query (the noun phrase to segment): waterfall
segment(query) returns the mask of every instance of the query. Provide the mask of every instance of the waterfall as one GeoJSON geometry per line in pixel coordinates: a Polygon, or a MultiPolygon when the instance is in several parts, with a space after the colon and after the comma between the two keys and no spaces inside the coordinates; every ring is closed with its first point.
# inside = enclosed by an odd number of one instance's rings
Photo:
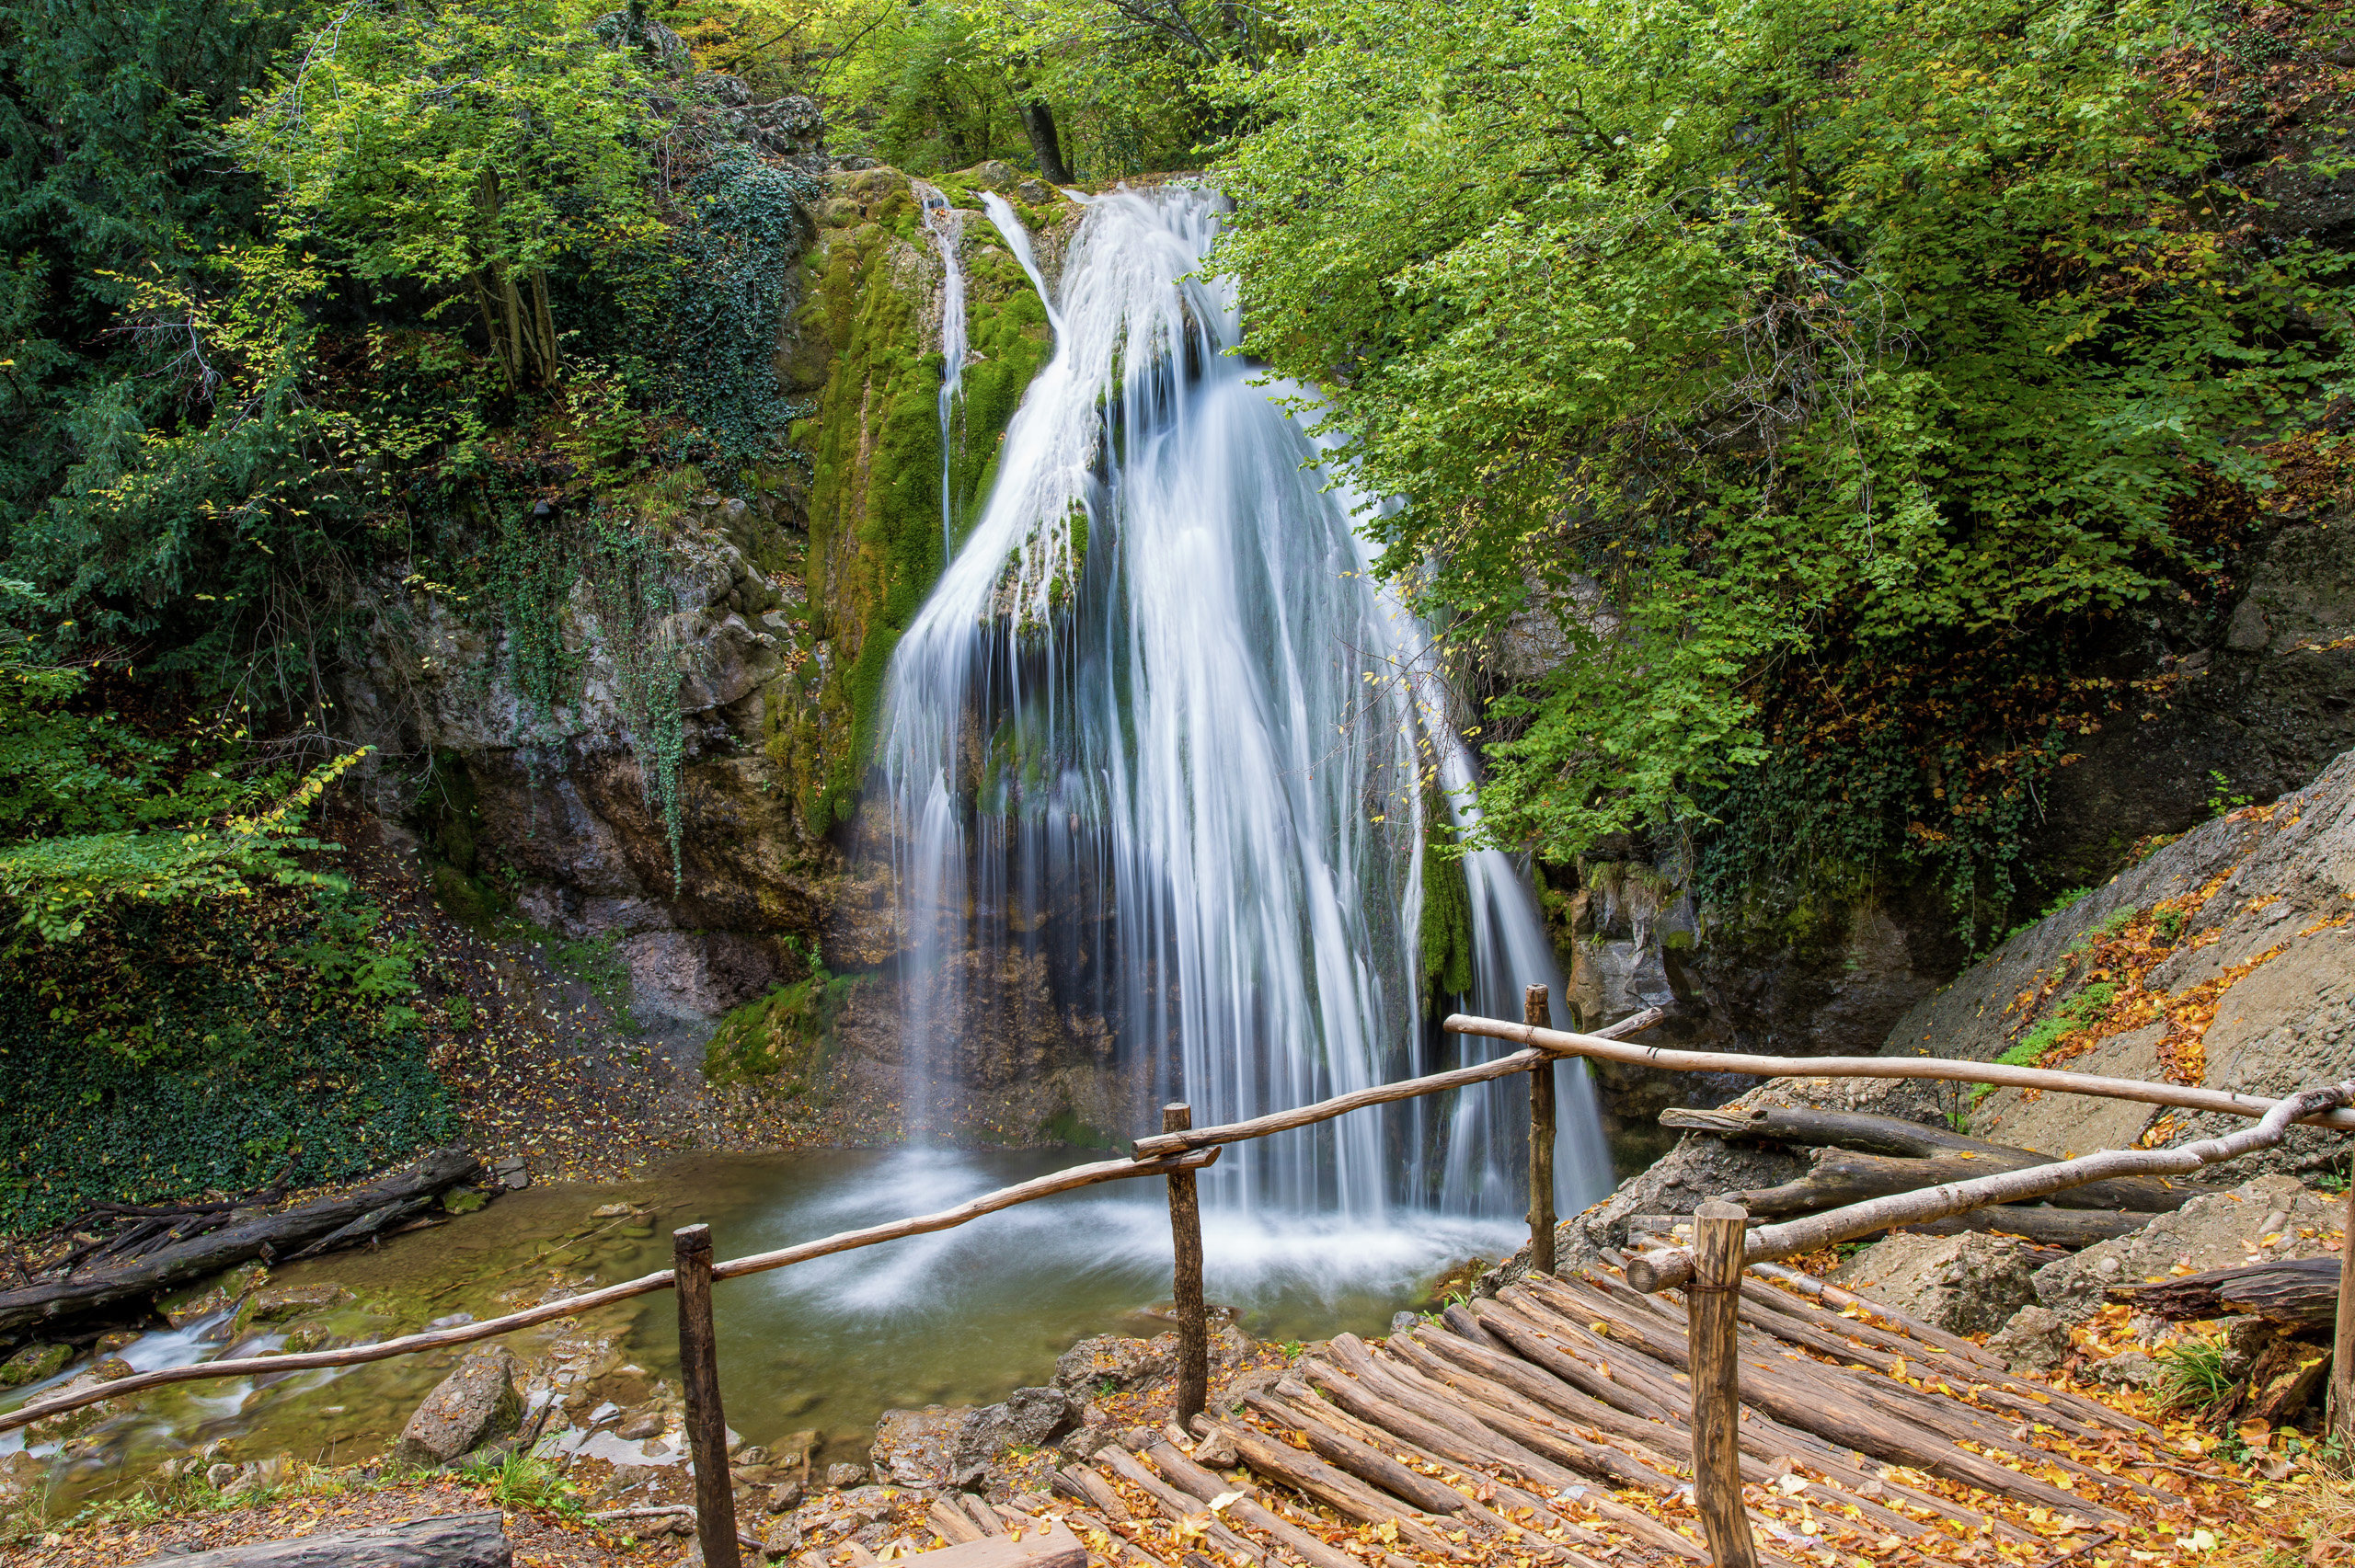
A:
{"type": "Polygon", "coordinates": [[[943,265],[941,337],[944,371],[938,403],[942,462],[940,487],[944,561],[954,552],[953,498],[954,406],[961,393],[963,370],[970,348],[965,284],[961,261],[964,213],[949,204],[942,191],[922,182],[912,182],[925,229],[932,235],[943,265]]]}
{"type": "MultiPolygon", "coordinates": [[[[1230,283],[1198,276],[1217,228],[1216,196],[1167,187],[1093,199],[1063,266],[1053,355],[1011,420],[986,508],[892,657],[877,759],[905,932],[901,967],[908,1121],[920,1136],[1005,1094],[1044,1093],[1073,1064],[1125,1085],[1110,1130],[1132,1134],[1161,1099],[1184,1095],[1200,1125],[1283,1108],[1489,1053],[1428,1027],[1418,976],[1427,737],[1457,813],[1472,764],[1437,705],[1422,627],[1375,583],[1348,491],[1333,486],[1304,426],[1279,403],[1307,389],[1265,383],[1237,356],[1240,304],[1230,283]]],[[[1205,1184],[1223,1206],[1380,1221],[1394,1207],[1507,1216],[1523,1208],[1524,1093],[1519,1079],[1231,1148],[1205,1184]]],[[[1518,1017],[1522,982],[1560,983],[1526,880],[1505,855],[1475,853],[1460,862],[1472,902],[1476,982],[1464,1004],[1518,1017]]],[[[1561,1201],[1568,1212],[1607,1186],[1607,1163],[1583,1069],[1566,1070],[1561,1201]]],[[[1036,283],[1040,276],[1010,208],[987,210],[1036,283]]]]}

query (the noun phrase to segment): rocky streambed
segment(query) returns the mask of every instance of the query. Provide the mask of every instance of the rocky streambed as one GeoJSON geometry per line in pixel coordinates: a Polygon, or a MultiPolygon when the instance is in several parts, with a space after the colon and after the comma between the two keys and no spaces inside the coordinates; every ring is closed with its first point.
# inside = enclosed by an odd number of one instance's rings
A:
{"type": "MultiPolygon", "coordinates": [[[[777,1489],[863,1478],[880,1443],[883,1475],[946,1477],[959,1453],[1042,1441],[1113,1417],[1089,1404],[1156,1381],[1167,1355],[1154,1307],[1168,1291],[1167,1215],[1156,1183],[1097,1188],[1001,1214],[972,1226],[722,1284],[715,1292],[724,1401],[745,1485],[763,1509],[777,1489]],[[985,1432],[959,1438],[967,1410],[994,1408],[985,1432]],[[1123,1348],[1070,1356],[1089,1339],[1123,1348]]],[[[357,1344],[492,1315],[667,1267],[673,1227],[706,1221],[724,1257],[930,1209],[1070,1162],[1068,1150],[976,1153],[840,1150],[771,1156],[695,1155],[632,1183],[538,1185],[371,1249],[228,1275],[165,1300],[158,1322],[86,1344],[25,1345],[0,1373],[0,1410],[71,1383],[199,1360],[357,1344]]],[[[565,1464],[590,1497],[613,1506],[661,1505],[684,1484],[672,1299],[665,1293],[469,1347],[339,1369],[173,1386],[0,1436],[0,1513],[39,1498],[52,1514],[187,1471],[225,1487],[264,1482],[287,1464],[436,1463],[525,1441],[565,1464]]],[[[1253,1338],[1275,1344],[1380,1327],[1459,1259],[1510,1250],[1514,1227],[1453,1220],[1374,1228],[1259,1222],[1211,1216],[1208,1235],[1212,1297],[1236,1306],[1221,1341],[1231,1365],[1253,1338]]]]}

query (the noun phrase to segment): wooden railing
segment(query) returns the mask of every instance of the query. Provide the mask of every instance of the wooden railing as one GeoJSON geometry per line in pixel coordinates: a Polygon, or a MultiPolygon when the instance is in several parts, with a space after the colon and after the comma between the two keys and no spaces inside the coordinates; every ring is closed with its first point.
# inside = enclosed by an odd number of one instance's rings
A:
{"type": "MultiPolygon", "coordinates": [[[[695,1481],[698,1533],[707,1568],[741,1568],[716,1365],[711,1284],[902,1238],[957,1227],[1005,1208],[1103,1182],[1160,1176],[1168,1183],[1179,1352],[1175,1404],[1181,1426],[1201,1413],[1207,1392],[1208,1335],[1196,1172],[1216,1162],[1223,1146],[1326,1122],[1359,1110],[1532,1071],[1530,1191],[1533,1266],[1550,1270],[1554,1253],[1553,1150],[1556,1135],[1552,1073],[1533,1071],[1566,1059],[1589,1058],[1671,1070],[1793,1077],[1929,1078],[2108,1097],[2257,1118],[2260,1127],[2212,1143],[2240,1152],[2279,1139],[2292,1122],[2355,1130],[2355,1083],[2280,1101],[2181,1085],[1928,1058],[1780,1058],[1650,1048],[1625,1042],[1663,1017],[1651,1009],[1590,1035],[1549,1029],[1545,986],[1527,987],[1522,1023],[1457,1014],[1443,1023],[1448,1033],[1517,1041],[1524,1048],[1488,1062],[1373,1087],[1240,1122],[1194,1128],[1186,1104],[1165,1106],[1162,1132],[1134,1139],[1130,1158],[1083,1164],[984,1194],[952,1207],[717,1263],[706,1225],[676,1230],[672,1268],[479,1322],[331,1350],[234,1358],[139,1373],[0,1413],[0,1433],[57,1414],[174,1383],[346,1367],[455,1347],[667,1289],[677,1293],[687,1436],[695,1481]]],[[[1827,1220],[1891,1203],[1879,1199],[1810,1219],[1806,1245],[1766,1246],[1737,1219],[1713,1212],[1702,1232],[1707,1246],[1699,1289],[1725,1289],[1711,1275],[1823,1245],[1827,1220]]],[[[2355,1297],[2355,1267],[2341,1288],[2341,1352],[2332,1376],[2334,1413],[2343,1402],[2355,1422],[2355,1333],[2347,1307],[2355,1297]]],[[[1629,1260],[1629,1281],[1648,1289],[1693,1285],[1693,1254],[1671,1252],[1629,1260]]],[[[1703,1513],[1729,1532],[1741,1516],[1737,1479],[1729,1505],[1717,1470],[1732,1472],[1713,1448],[1703,1513]]],[[[1990,1178],[2051,1190],[2118,1173],[2079,1174],[2069,1162],[1990,1178]]],[[[1699,1402],[1731,1391],[1729,1329],[1726,1368],[1694,1366],[1695,1436],[1705,1429],[1699,1402]]],[[[1723,1562],[1743,1562],[1747,1523],[1738,1542],[1728,1537],[1723,1562]]],[[[1876,1218],[1867,1230],[1910,1220],[1876,1218]]],[[[1951,1195],[1980,1185],[1967,1183],[1936,1190],[1951,1195]]]]}

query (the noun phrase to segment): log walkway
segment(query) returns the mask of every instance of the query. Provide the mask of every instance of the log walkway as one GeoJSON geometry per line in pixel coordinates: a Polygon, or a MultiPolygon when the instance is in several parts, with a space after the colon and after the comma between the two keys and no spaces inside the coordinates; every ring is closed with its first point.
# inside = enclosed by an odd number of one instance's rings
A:
{"type": "MultiPolygon", "coordinates": [[[[1056,1496],[1017,1495],[1014,1507],[950,1496],[931,1505],[936,1540],[950,1546],[1059,1518],[1109,1568],[1398,1568],[1489,1563],[1522,1568],[1708,1562],[1693,1502],[1685,1314],[1678,1298],[1643,1295],[1601,1270],[1557,1277],[1539,1275],[1372,1345],[1342,1334],[1270,1387],[1243,1393],[1229,1418],[1200,1417],[1187,1438],[1168,1426],[1135,1454],[1117,1447],[1052,1471],[1056,1496]]],[[[1838,1311],[1753,1272],[1740,1291],[1740,1473],[1762,1564],[1948,1562],[1976,1556],[2020,1568],[2056,1568],[2131,1536],[2159,1512],[2181,1505],[2180,1460],[2159,1430],[2126,1413],[2006,1369],[1974,1344],[1891,1313],[1838,1311]]],[[[800,1568],[866,1568],[863,1548],[805,1551],[800,1568]]]]}

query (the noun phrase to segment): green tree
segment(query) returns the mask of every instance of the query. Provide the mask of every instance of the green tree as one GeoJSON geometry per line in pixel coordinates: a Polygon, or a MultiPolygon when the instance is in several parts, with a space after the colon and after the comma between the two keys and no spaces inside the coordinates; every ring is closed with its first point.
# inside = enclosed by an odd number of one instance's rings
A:
{"type": "Polygon", "coordinates": [[[589,262],[599,251],[626,251],[654,229],[646,194],[649,82],[638,50],[592,34],[588,9],[557,0],[361,3],[353,0],[305,37],[232,135],[247,159],[285,194],[292,242],[329,244],[360,277],[383,284],[414,283],[471,306],[511,386],[549,382],[562,359],[562,337],[550,304],[548,271],[564,256],[589,262]]]}
{"type": "MultiPolygon", "coordinates": [[[[1766,715],[1801,674],[2033,647],[2073,618],[2108,613],[2214,572],[2216,542],[2177,526],[2176,506],[2205,478],[2265,486],[2252,441],[2312,420],[2345,382],[2349,315],[2337,251],[2263,227],[2263,203],[2223,177],[2210,126],[2169,84],[2222,13],[2177,1],[1676,0],[1631,7],[1578,0],[1432,7],[1315,0],[1288,13],[1299,52],[1223,76],[1234,104],[1259,123],[1225,165],[1238,211],[1216,259],[1244,283],[1251,351],[1328,391],[1327,418],[1373,488],[1406,503],[1371,521],[1430,609],[1472,637],[1532,607],[1555,615],[1581,652],[1500,710],[1518,733],[1490,750],[1489,831],[1563,858],[1625,829],[1710,821],[1717,790],[1776,752],[1766,715]]],[[[2016,764],[2007,783],[1948,779],[1921,846],[1948,841],[2060,750],[2017,733],[1988,743],[2016,764]]]]}

